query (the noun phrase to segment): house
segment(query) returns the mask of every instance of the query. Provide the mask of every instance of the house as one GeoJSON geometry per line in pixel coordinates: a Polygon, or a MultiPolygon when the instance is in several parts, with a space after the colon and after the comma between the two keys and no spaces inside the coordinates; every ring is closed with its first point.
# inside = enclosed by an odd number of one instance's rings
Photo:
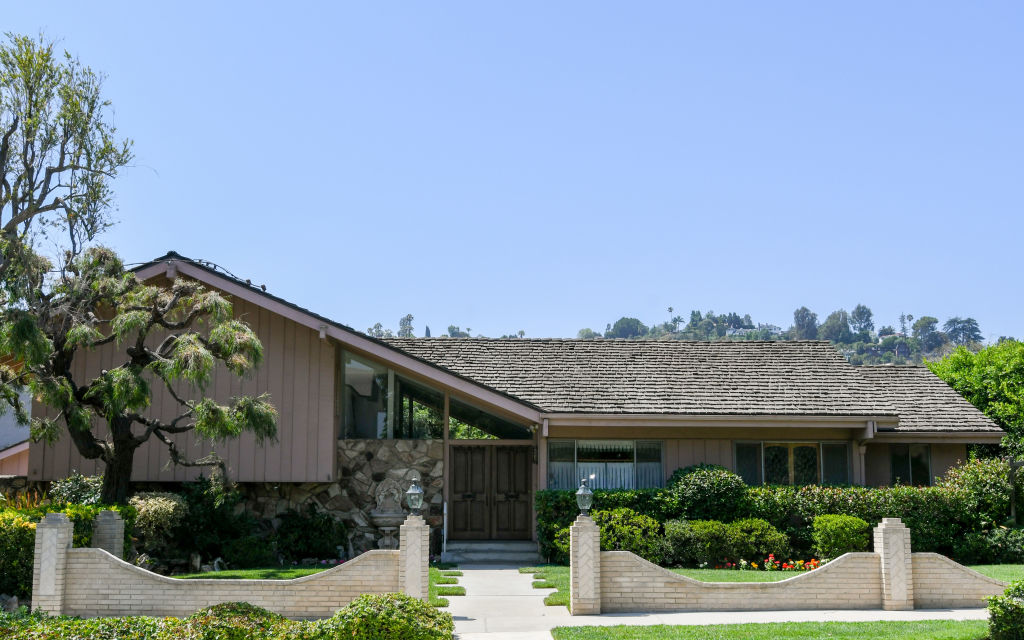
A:
{"type": "MultiPolygon", "coordinates": [[[[592,486],[602,488],[661,487],[676,468],[703,462],[723,465],[740,473],[749,483],[928,484],[965,456],[968,443],[998,443],[1003,431],[925,369],[914,367],[854,367],[825,341],[708,342],[617,340],[423,338],[378,340],[275,296],[205,263],[170,253],[136,269],[140,279],[159,281],[181,276],[198,280],[232,297],[235,314],[250,324],[265,346],[265,361],[255,375],[242,380],[217,370],[208,390],[218,398],[268,392],[280,412],[278,441],[259,448],[250,434],[222,444],[205,443],[192,434],[179,435],[179,449],[198,456],[214,448],[227,462],[230,477],[246,490],[249,508],[267,518],[311,500],[347,520],[356,550],[373,547],[379,535],[370,518],[376,489],[389,478],[406,487],[414,476],[422,479],[430,524],[447,539],[531,539],[535,534],[533,492],[546,488],[574,489],[582,477],[593,477],[592,486]]],[[[95,462],[80,457],[67,437],[50,446],[33,443],[29,450],[28,479],[43,481],[100,470],[95,462]]],[[[136,452],[133,481],[160,486],[196,478],[198,470],[171,466],[164,448],[150,442],[136,452]]],[[[101,348],[76,362],[83,372],[116,366],[113,350],[101,348]]],[[[154,412],[174,409],[169,397],[155,396],[154,412]]]]}

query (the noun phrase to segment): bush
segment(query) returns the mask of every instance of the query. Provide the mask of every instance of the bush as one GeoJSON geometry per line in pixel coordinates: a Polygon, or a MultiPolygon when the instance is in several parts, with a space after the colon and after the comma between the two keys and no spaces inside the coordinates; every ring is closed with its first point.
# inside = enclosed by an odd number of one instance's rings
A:
{"type": "Polygon", "coordinates": [[[102,505],[50,504],[52,505],[18,509],[8,509],[0,511],[18,514],[33,522],[38,522],[44,518],[47,513],[64,513],[73,523],[73,538],[72,543],[74,547],[91,547],[94,520],[101,510],[112,510],[118,512],[124,521],[125,529],[125,554],[129,551],[131,544],[131,535],[137,515],[136,510],[131,505],[102,505]]]}
{"type": "Polygon", "coordinates": [[[454,628],[452,616],[416,599],[403,594],[365,594],[358,597],[328,620],[326,625],[334,631],[334,637],[356,640],[380,640],[386,638],[400,638],[404,640],[449,640],[452,636],[454,628]]]}
{"type": "Polygon", "coordinates": [[[999,527],[988,531],[966,533],[954,546],[954,555],[960,562],[968,564],[1015,564],[1024,563],[1024,530],[999,527]]]}
{"type": "Polygon", "coordinates": [[[249,514],[236,508],[243,500],[242,495],[234,488],[214,479],[209,479],[201,476],[196,482],[183,484],[181,494],[188,506],[188,512],[179,526],[174,529],[172,544],[186,553],[197,552],[204,558],[226,557],[224,546],[227,542],[247,537],[254,531],[256,522],[249,514]]]}
{"type": "Polygon", "coordinates": [[[702,463],[676,469],[672,474],[667,484],[668,489],[674,489],[684,477],[696,471],[705,470],[727,470],[724,466],[713,464],[702,463]]]}
{"type": "Polygon", "coordinates": [[[293,510],[289,510],[280,516],[280,523],[276,532],[279,551],[287,558],[294,561],[309,557],[324,559],[339,557],[337,546],[342,545],[347,541],[345,525],[324,511],[319,511],[314,504],[309,504],[306,514],[293,510]]]}
{"type": "Polygon", "coordinates": [[[1012,487],[1009,475],[1009,464],[1004,460],[997,458],[976,458],[950,469],[937,485],[955,493],[963,520],[976,520],[984,526],[1001,525],[1008,519],[1012,487]]]}
{"type": "Polygon", "coordinates": [[[815,552],[821,559],[834,559],[846,553],[867,551],[869,543],[870,525],[862,519],[853,516],[839,515],[820,515],[813,519],[812,530],[815,552]]]}
{"type": "Polygon", "coordinates": [[[274,566],[279,564],[278,556],[272,541],[255,535],[251,535],[227,541],[222,545],[223,559],[233,568],[245,569],[274,566]]]}
{"type": "Polygon", "coordinates": [[[128,502],[137,510],[134,532],[137,538],[139,550],[152,554],[158,554],[164,551],[170,546],[173,532],[184,520],[188,513],[188,505],[180,495],[173,493],[157,492],[135,494],[128,502]]]}
{"type": "Polygon", "coordinates": [[[692,544],[693,544],[691,528],[689,522],[682,520],[671,520],[664,523],[664,537],[666,545],[665,565],[670,566],[683,566],[693,562],[692,544]]]}
{"type": "Polygon", "coordinates": [[[687,518],[693,520],[712,520],[731,521],[746,514],[746,497],[747,487],[739,476],[725,469],[704,468],[694,470],[681,478],[672,490],[687,518]]]}
{"type": "Polygon", "coordinates": [[[23,600],[31,595],[34,551],[35,524],[21,514],[0,511],[0,594],[14,595],[23,600]]]}
{"type": "Polygon", "coordinates": [[[989,623],[989,636],[991,640],[1024,640],[1024,581],[1018,581],[1012,583],[1001,596],[993,596],[988,599],[989,623]]]}
{"type": "Polygon", "coordinates": [[[49,489],[49,496],[52,502],[59,504],[71,504],[92,505],[100,503],[103,475],[84,476],[74,470],[68,477],[52,482],[49,489]]]}
{"type": "Polygon", "coordinates": [[[616,550],[629,551],[651,562],[659,564],[664,561],[666,553],[666,545],[661,533],[661,525],[654,519],[627,508],[620,508],[609,511],[598,511],[593,513],[593,519],[600,528],[600,543],[603,550],[612,551],[616,550]]]}
{"type": "Polygon", "coordinates": [[[194,638],[205,640],[248,640],[254,638],[282,637],[283,633],[272,633],[290,625],[283,616],[244,602],[232,602],[214,605],[196,612],[182,621],[182,630],[175,637],[194,638]]]}
{"type": "Polygon", "coordinates": [[[790,549],[788,538],[776,528],[763,519],[752,518],[735,521],[727,525],[731,531],[729,536],[733,542],[734,552],[733,560],[745,559],[752,561],[759,561],[771,554],[778,558],[784,558],[788,556],[790,549]]]}
{"type": "Polygon", "coordinates": [[[735,531],[720,521],[710,520],[705,521],[695,520],[689,522],[690,550],[682,554],[685,563],[691,563],[698,566],[704,564],[714,567],[736,558],[735,537],[735,531]]]}

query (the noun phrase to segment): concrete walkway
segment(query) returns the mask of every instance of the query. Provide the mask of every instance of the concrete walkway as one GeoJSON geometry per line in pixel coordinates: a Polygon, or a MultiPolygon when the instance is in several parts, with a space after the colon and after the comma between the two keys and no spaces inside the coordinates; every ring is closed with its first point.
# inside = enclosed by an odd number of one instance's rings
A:
{"type": "Polygon", "coordinates": [[[770,611],[752,612],[700,612],[631,614],[606,614],[598,616],[570,616],[566,607],[548,607],[543,604],[544,597],[555,590],[532,588],[533,575],[518,573],[517,568],[493,565],[460,565],[463,574],[458,583],[466,588],[466,596],[450,596],[448,610],[455,618],[456,636],[459,640],[551,640],[550,629],[560,626],[661,625],[691,625],[819,621],[853,622],[862,621],[899,621],[937,619],[967,620],[988,618],[986,609],[955,609],[899,611],[861,610],[770,611]]]}

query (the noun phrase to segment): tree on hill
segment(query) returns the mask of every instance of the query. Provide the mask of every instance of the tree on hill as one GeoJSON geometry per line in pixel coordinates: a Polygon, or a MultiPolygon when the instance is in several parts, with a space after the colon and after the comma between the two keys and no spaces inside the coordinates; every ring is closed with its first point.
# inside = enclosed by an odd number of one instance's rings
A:
{"type": "Polygon", "coordinates": [[[577,334],[577,339],[586,339],[584,340],[594,339],[602,337],[603,335],[589,328],[582,328],[577,334]]]}
{"type": "Polygon", "coordinates": [[[1019,458],[1024,457],[1024,343],[1013,340],[1009,340],[984,348],[974,354],[962,345],[946,357],[936,362],[927,362],[928,368],[1006,431],[1003,443],[1012,454],[1019,458]]]}
{"type": "Polygon", "coordinates": [[[984,341],[977,321],[971,317],[966,318],[954,317],[946,321],[943,328],[952,343],[961,346],[967,346],[984,341]]]}
{"type": "Polygon", "coordinates": [[[459,326],[453,325],[449,325],[447,332],[449,337],[456,338],[466,338],[470,337],[469,329],[462,331],[459,326]]]}
{"type": "Polygon", "coordinates": [[[646,336],[649,330],[648,327],[636,318],[622,317],[613,324],[611,328],[604,336],[608,338],[634,338],[646,336]]]}
{"type": "Polygon", "coordinates": [[[399,323],[398,338],[410,338],[414,337],[414,329],[412,325],[413,318],[413,314],[407,314],[400,319],[399,323]]]}
{"type": "Polygon", "coordinates": [[[912,333],[913,337],[919,340],[922,348],[926,352],[932,352],[940,348],[947,342],[947,336],[938,330],[938,319],[930,316],[922,316],[915,321],[912,327],[912,333]]]}
{"type": "Polygon", "coordinates": [[[845,310],[841,309],[831,313],[817,330],[818,337],[833,342],[844,344],[853,342],[853,335],[850,328],[849,317],[845,310]]]}
{"type": "Polygon", "coordinates": [[[816,339],[818,334],[817,314],[811,311],[806,307],[802,307],[794,311],[794,324],[793,331],[795,339],[816,339]]]}
{"type": "Polygon", "coordinates": [[[874,330],[873,313],[870,308],[862,304],[857,304],[850,315],[850,324],[853,331],[866,337],[870,332],[874,330]]]}

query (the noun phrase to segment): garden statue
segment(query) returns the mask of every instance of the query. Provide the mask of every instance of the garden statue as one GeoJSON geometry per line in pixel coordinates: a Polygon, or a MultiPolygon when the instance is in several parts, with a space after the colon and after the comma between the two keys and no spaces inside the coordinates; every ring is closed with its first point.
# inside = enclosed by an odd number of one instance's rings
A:
{"type": "Polygon", "coordinates": [[[403,491],[401,486],[395,479],[387,478],[378,485],[375,493],[376,507],[370,514],[371,521],[381,532],[383,536],[378,542],[378,547],[382,549],[397,549],[399,545],[394,535],[398,528],[407,516],[401,505],[403,491]]]}

